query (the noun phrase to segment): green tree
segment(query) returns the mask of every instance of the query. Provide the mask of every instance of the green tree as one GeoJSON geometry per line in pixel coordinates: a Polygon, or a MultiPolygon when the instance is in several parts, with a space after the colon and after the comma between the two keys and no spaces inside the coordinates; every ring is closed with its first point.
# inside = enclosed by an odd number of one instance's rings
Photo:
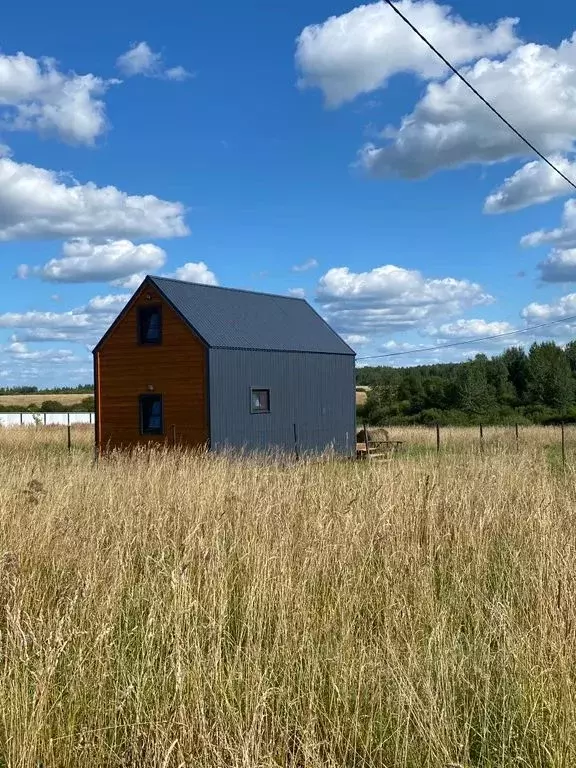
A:
{"type": "Polygon", "coordinates": [[[529,364],[528,357],[523,349],[519,347],[510,347],[499,357],[506,366],[508,370],[509,379],[514,388],[516,395],[516,404],[524,403],[527,395],[529,376],[529,364]]]}
{"type": "Polygon", "coordinates": [[[527,393],[529,404],[544,405],[556,410],[561,414],[565,414],[574,401],[574,381],[568,359],[563,350],[553,342],[545,342],[540,344],[536,343],[531,346],[529,353],[529,370],[527,393]]]}
{"type": "Polygon", "coordinates": [[[474,360],[462,364],[458,370],[456,385],[459,408],[468,414],[478,416],[488,413],[495,405],[494,395],[488,383],[488,360],[485,355],[477,355],[474,360]]]}

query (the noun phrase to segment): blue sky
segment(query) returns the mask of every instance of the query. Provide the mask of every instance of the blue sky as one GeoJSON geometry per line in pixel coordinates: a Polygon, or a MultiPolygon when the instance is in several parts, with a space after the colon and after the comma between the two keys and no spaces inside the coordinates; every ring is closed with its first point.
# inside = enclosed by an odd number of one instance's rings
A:
{"type": "MultiPolygon", "coordinates": [[[[360,358],[506,331],[576,315],[576,207],[565,184],[533,157],[489,112],[443,70],[435,58],[383,2],[365,5],[300,0],[280,9],[263,2],[241,5],[163,3],[150,11],[130,1],[118,6],[103,2],[88,11],[66,1],[55,9],[37,1],[13,8],[3,25],[0,57],[0,238],[3,299],[0,309],[0,384],[68,385],[91,380],[91,349],[145,272],[259,290],[303,295],[349,340],[360,358]]],[[[536,4],[458,1],[449,6],[403,0],[397,4],[497,107],[569,175],[576,179],[576,43],[571,42],[575,24],[567,3],[544,15],[536,4]]],[[[505,342],[492,343],[391,359],[395,364],[457,359],[477,351],[498,352],[505,342]]],[[[576,325],[568,320],[535,336],[526,333],[518,342],[553,336],[561,343],[576,335],[576,325]]]]}

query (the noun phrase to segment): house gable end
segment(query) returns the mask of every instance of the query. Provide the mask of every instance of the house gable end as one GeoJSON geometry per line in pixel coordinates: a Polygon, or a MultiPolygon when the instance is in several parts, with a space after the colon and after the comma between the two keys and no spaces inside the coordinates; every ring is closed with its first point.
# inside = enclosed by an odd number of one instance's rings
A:
{"type": "Polygon", "coordinates": [[[190,331],[204,346],[208,347],[205,341],[197,331],[192,327],[190,323],[173,303],[155,283],[153,279],[147,276],[135,292],[93,349],[94,356],[104,346],[113,335],[116,329],[122,324],[133,308],[142,298],[143,294],[149,291],[153,292],[151,296],[162,303],[166,303],[178,316],[190,331]]]}

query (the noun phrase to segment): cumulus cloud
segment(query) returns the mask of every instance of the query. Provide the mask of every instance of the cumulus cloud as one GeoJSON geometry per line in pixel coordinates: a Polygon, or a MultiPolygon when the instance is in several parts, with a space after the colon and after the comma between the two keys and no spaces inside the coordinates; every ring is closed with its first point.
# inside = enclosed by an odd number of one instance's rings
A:
{"type": "MultiPolygon", "coordinates": [[[[527,155],[529,150],[455,75],[443,82],[429,83],[424,95],[412,112],[404,118],[397,129],[387,128],[382,135],[382,145],[367,144],[359,153],[359,163],[370,175],[383,177],[396,175],[408,178],[423,177],[442,168],[456,167],[472,163],[492,163],[527,155]]],[[[544,45],[528,44],[518,47],[503,60],[482,59],[464,71],[473,85],[525,135],[547,155],[572,151],[576,135],[576,36],[554,48],[544,45]]]]}
{"type": "Polygon", "coordinates": [[[0,55],[0,123],[6,130],[35,131],[43,135],[55,135],[67,142],[92,145],[96,138],[104,132],[107,126],[104,102],[101,98],[110,86],[119,81],[105,80],[92,74],[78,75],[73,72],[64,73],[59,70],[55,61],[50,58],[35,59],[20,52],[14,55],[0,55]]]}
{"type": "Polygon", "coordinates": [[[300,288],[296,287],[298,288],[292,288],[288,290],[288,295],[295,298],[304,299],[306,296],[306,292],[304,288],[300,288]]]}
{"type": "Polygon", "coordinates": [[[494,299],[478,284],[449,277],[440,279],[425,278],[419,271],[406,269],[392,265],[385,265],[363,273],[353,273],[348,267],[332,268],[320,279],[317,291],[317,300],[329,322],[342,333],[364,335],[421,328],[436,318],[450,317],[469,307],[491,303],[494,299]]]}
{"type": "Polygon", "coordinates": [[[162,54],[153,51],[146,41],[133,44],[125,53],[118,57],[116,64],[121,73],[127,77],[139,75],[155,78],[177,81],[188,79],[193,76],[184,67],[178,66],[167,68],[164,63],[162,54]]]}
{"type": "MultiPolygon", "coordinates": [[[[531,205],[545,203],[557,197],[569,194],[574,189],[562,177],[543,161],[537,160],[528,163],[506,179],[502,185],[493,193],[488,196],[484,205],[484,213],[498,214],[522,209],[531,205]]],[[[556,167],[569,178],[576,180],[576,162],[572,162],[561,156],[554,156],[550,159],[556,167]]]]}
{"type": "Polygon", "coordinates": [[[545,260],[538,264],[541,279],[545,282],[557,283],[572,282],[576,282],[576,247],[569,249],[554,249],[545,260]]]}
{"type": "Polygon", "coordinates": [[[116,238],[171,237],[188,235],[189,231],[184,220],[185,209],[181,203],[164,201],[152,195],[129,195],[113,186],[97,187],[92,181],[85,184],[72,182],[55,172],[27,164],[20,164],[7,157],[0,157],[0,241],[83,237],[116,238]]]}
{"type": "Polygon", "coordinates": [[[209,269],[203,261],[197,263],[189,262],[179,267],[172,273],[163,276],[169,277],[188,282],[199,283],[213,286],[218,285],[218,281],[214,273],[209,269]]]}
{"type": "Polygon", "coordinates": [[[19,342],[13,342],[5,348],[5,352],[15,361],[33,361],[53,364],[68,363],[77,359],[71,350],[63,349],[31,350],[26,344],[19,342]]]}
{"type": "Polygon", "coordinates": [[[352,347],[357,347],[362,346],[368,344],[370,340],[368,336],[359,334],[345,334],[343,337],[347,344],[348,344],[352,347]]]}
{"type": "Polygon", "coordinates": [[[104,333],[130,298],[130,294],[95,295],[87,304],[74,309],[62,312],[31,311],[23,313],[8,312],[0,314],[0,328],[16,330],[11,341],[20,344],[33,341],[68,341],[93,346],[104,333]]]}
{"type": "Polygon", "coordinates": [[[573,336],[576,331],[576,308],[576,293],[571,293],[561,297],[557,300],[549,303],[541,303],[533,302],[527,305],[521,312],[522,318],[530,325],[535,325],[552,321],[564,321],[545,329],[546,336],[566,337],[573,336]]]}
{"type": "Polygon", "coordinates": [[[19,277],[37,276],[46,281],[75,283],[94,282],[105,282],[130,278],[138,269],[149,273],[154,272],[163,266],[166,260],[166,253],[156,245],[148,244],[136,245],[129,240],[109,240],[103,243],[96,243],[86,238],[79,238],[63,244],[61,258],[52,259],[40,267],[31,268],[26,265],[20,265],[17,273],[19,277]]]}
{"type": "MultiPolygon", "coordinates": [[[[217,277],[208,267],[203,261],[198,262],[188,262],[182,265],[172,272],[165,273],[161,273],[160,276],[190,282],[216,286],[219,284],[217,277]]],[[[140,272],[132,275],[127,278],[115,281],[113,284],[131,291],[135,291],[146,277],[146,272],[140,272]]],[[[152,272],[148,270],[148,275],[152,272]]]]}
{"type": "Polygon", "coordinates": [[[294,265],[292,268],[292,272],[303,272],[308,271],[314,269],[318,267],[318,262],[315,258],[311,258],[301,264],[294,265]]]}
{"type": "MultiPolygon", "coordinates": [[[[299,82],[301,87],[317,87],[321,89],[329,106],[337,106],[363,93],[367,93],[384,86],[389,78],[398,73],[409,72],[426,79],[444,75],[444,65],[422,41],[416,37],[384,1],[360,6],[345,14],[331,17],[324,22],[306,27],[297,39],[296,63],[301,75],[299,82]]],[[[453,63],[459,65],[487,55],[500,55],[508,52],[518,43],[514,30],[517,19],[502,19],[492,26],[467,23],[453,13],[451,8],[428,0],[417,2],[401,0],[396,5],[453,63]]]]}
{"type": "Polygon", "coordinates": [[[528,234],[521,239],[521,244],[525,246],[538,246],[543,244],[550,243],[563,249],[576,247],[576,199],[570,199],[564,205],[561,227],[550,230],[541,230],[528,234]]]}
{"type": "Polygon", "coordinates": [[[440,339],[447,340],[463,340],[508,333],[513,333],[516,329],[511,323],[504,321],[488,321],[481,319],[460,319],[454,322],[442,324],[436,327],[432,326],[426,329],[427,335],[440,339]]]}

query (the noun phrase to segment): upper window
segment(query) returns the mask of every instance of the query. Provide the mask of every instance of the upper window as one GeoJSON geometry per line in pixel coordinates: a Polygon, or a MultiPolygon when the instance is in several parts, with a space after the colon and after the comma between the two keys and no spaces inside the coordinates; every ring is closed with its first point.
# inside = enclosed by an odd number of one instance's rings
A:
{"type": "Polygon", "coordinates": [[[160,305],[138,307],[138,339],[140,344],[160,344],[162,340],[162,314],[160,305]]]}
{"type": "Polygon", "coordinates": [[[251,389],[251,413],[270,413],[270,389],[251,389]]]}
{"type": "Polygon", "coordinates": [[[140,412],[140,430],[141,434],[154,434],[161,435],[164,433],[163,422],[163,402],[162,395],[154,394],[150,395],[141,395],[139,400],[140,412]]]}

